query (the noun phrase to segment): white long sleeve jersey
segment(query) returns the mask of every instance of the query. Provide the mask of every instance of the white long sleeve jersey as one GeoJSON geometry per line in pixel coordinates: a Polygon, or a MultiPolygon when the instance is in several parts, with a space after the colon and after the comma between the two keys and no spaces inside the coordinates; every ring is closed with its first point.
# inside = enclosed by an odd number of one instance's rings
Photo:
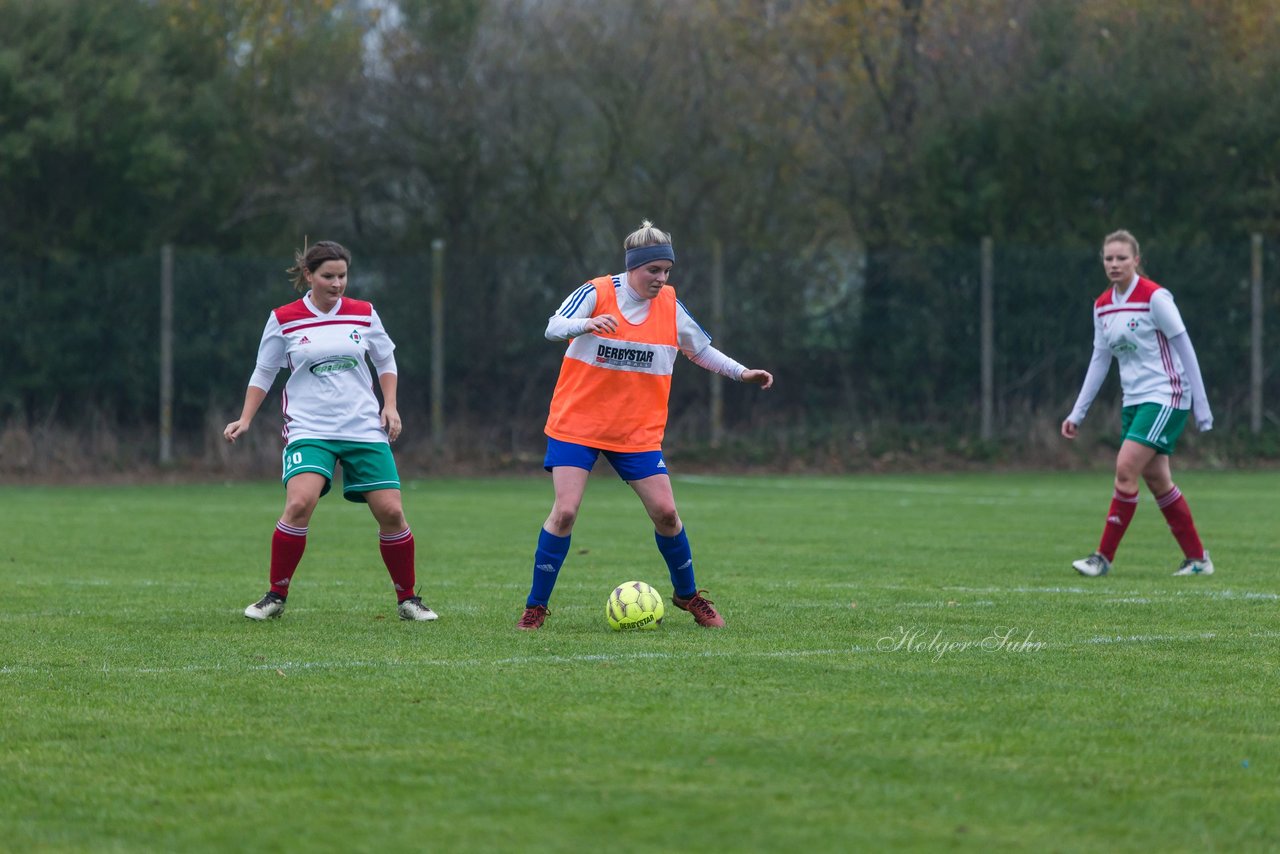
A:
{"type": "MultiPolygon", "coordinates": [[[[682,303],[677,300],[677,347],[684,355],[700,367],[739,381],[747,368],[710,345],[712,338],[695,320],[682,303]]],[[[596,307],[596,289],[589,281],[574,291],[548,320],[545,336],[550,341],[568,340],[582,334],[596,307]]],[[[649,301],[636,295],[627,284],[627,272],[611,275],[616,292],[619,309],[628,323],[641,324],[648,317],[649,301]]]]}
{"type": "Polygon", "coordinates": [[[1144,403],[1155,403],[1177,409],[1191,409],[1192,388],[1181,360],[1168,341],[1185,332],[1185,326],[1170,292],[1151,281],[1138,277],[1122,294],[1111,287],[1096,300],[1094,308],[1094,348],[1109,349],[1119,363],[1124,407],[1144,403]]]}
{"type": "Polygon", "coordinates": [[[257,367],[248,384],[268,391],[279,369],[291,371],[282,395],[284,419],[283,435],[288,443],[305,438],[367,442],[387,442],[387,435],[381,424],[381,412],[366,358],[371,358],[379,375],[397,372],[393,352],[395,347],[371,303],[344,297],[327,313],[321,312],[307,296],[272,311],[266,323],[258,351],[257,367]]]}
{"type": "Polygon", "coordinates": [[[1081,423],[1103,382],[1113,355],[1120,363],[1124,406],[1152,403],[1177,409],[1190,409],[1199,430],[1212,429],[1213,417],[1197,358],[1179,311],[1170,292],[1150,280],[1136,276],[1122,294],[1111,287],[1094,302],[1094,351],[1080,393],[1067,420],[1077,424],[1081,423]]]}

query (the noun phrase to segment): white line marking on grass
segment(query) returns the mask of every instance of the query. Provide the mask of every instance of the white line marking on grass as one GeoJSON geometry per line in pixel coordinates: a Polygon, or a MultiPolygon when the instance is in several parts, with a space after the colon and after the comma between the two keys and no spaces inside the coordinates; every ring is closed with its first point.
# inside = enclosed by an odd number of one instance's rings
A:
{"type": "MultiPolygon", "coordinates": [[[[843,657],[868,654],[885,654],[884,650],[854,644],[844,648],[796,649],[765,651],[734,651],[595,653],[575,655],[513,656],[491,659],[412,659],[328,661],[290,661],[248,665],[196,664],[174,667],[114,667],[107,663],[87,669],[107,675],[159,675],[183,673],[225,673],[230,675],[273,671],[288,672],[358,669],[372,670],[414,667],[466,668],[577,664],[655,660],[718,659],[791,659],[821,657],[843,657]]],[[[1045,648],[1055,650],[1104,645],[1140,645],[1164,643],[1192,643],[1219,639],[1230,640],[1232,635],[1221,636],[1216,632],[1098,636],[1074,641],[1045,643],[1045,648]]],[[[24,665],[2,665],[0,675],[21,675],[75,672],[77,668],[36,667],[24,665]]],[[[1245,638],[1280,638],[1280,631],[1249,632],[1245,638]]]]}
{"type": "Polygon", "coordinates": [[[992,607],[996,605],[995,601],[985,600],[966,602],[959,602],[952,600],[938,600],[936,601],[894,603],[884,606],[888,609],[899,608],[921,608],[934,609],[952,607],[992,607]]]}
{"type": "MultiPolygon", "coordinates": [[[[1034,587],[1021,586],[1013,587],[983,587],[947,586],[942,589],[970,593],[1032,593],[1103,595],[1138,595],[1139,591],[1133,590],[1122,591],[1109,589],[1102,587],[1066,587],[1062,586],[1034,587]]],[[[917,588],[900,587],[895,589],[913,590],[917,588]]]]}
{"type": "Polygon", "coordinates": [[[1024,503],[1029,499],[1050,501],[1056,504],[1061,502],[1061,495],[1049,490],[1016,490],[1012,492],[983,492],[959,486],[883,482],[854,479],[833,481],[811,480],[762,480],[747,478],[731,478],[703,475],[680,474],[671,476],[673,480],[698,485],[737,487],[753,486],[772,490],[831,491],[858,493],[890,493],[954,497],[963,497],[971,502],[989,504],[1009,504],[1024,503]]]}
{"type": "MultiPolygon", "coordinates": [[[[1152,590],[1119,590],[1109,589],[1103,586],[1089,587],[979,587],[949,586],[942,589],[971,593],[1023,593],[1034,594],[1041,593],[1095,595],[1112,597],[1121,596],[1139,597],[1143,596],[1198,597],[1233,600],[1238,599],[1250,599],[1275,600],[1280,599],[1280,594],[1268,592],[1209,589],[1152,590]]],[[[893,589],[914,590],[915,588],[898,587],[881,589],[893,589]]]]}
{"type": "Polygon", "coordinates": [[[856,492],[888,492],[913,494],[968,495],[968,491],[953,487],[902,483],[897,484],[854,480],[824,481],[816,480],[759,480],[747,478],[730,478],[702,475],[681,474],[672,476],[673,480],[703,485],[736,487],[757,486],[773,490],[814,490],[856,492]]]}
{"type": "MultiPolygon", "coordinates": [[[[491,659],[418,659],[280,662],[248,665],[196,664],[173,667],[113,667],[106,663],[88,668],[95,672],[126,675],[216,672],[233,674],[267,671],[292,671],[358,669],[388,669],[406,667],[447,667],[456,668],[499,667],[528,664],[562,664],[630,661],[731,658],[754,659],[778,659],[849,655],[872,651],[856,646],[828,649],[757,651],[705,651],[689,653],[662,652],[602,653],[573,655],[519,656],[491,659]]],[[[80,669],[5,665],[0,667],[0,675],[50,673],[80,669]]]]}
{"type": "Polygon", "coordinates": [[[1203,640],[1208,640],[1216,638],[1218,633],[1210,632],[1187,635],[1140,635],[1118,636],[1099,636],[1080,642],[1086,644],[1138,644],[1203,640]]]}
{"type": "Polygon", "coordinates": [[[1254,599],[1275,600],[1280,599],[1280,594],[1248,591],[1235,591],[1229,590],[1178,591],[1173,595],[1200,595],[1210,598],[1233,599],[1241,598],[1246,599],[1254,599]]]}

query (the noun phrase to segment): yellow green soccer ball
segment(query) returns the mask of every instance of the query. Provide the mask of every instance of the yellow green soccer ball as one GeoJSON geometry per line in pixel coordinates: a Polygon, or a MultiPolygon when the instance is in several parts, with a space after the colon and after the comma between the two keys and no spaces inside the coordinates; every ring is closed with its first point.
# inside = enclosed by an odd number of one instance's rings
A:
{"type": "Polygon", "coordinates": [[[629,581],[617,587],[611,592],[606,605],[606,618],[610,628],[616,631],[653,630],[661,623],[664,615],[664,603],[659,593],[647,583],[639,581],[629,581]]]}

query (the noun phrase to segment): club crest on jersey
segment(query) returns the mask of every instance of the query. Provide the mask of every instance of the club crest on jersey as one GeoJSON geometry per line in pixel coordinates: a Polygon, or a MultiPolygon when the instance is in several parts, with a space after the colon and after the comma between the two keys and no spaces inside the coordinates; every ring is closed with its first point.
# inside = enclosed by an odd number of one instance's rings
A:
{"type": "Polygon", "coordinates": [[[355,369],[358,365],[358,360],[350,356],[335,356],[317,362],[310,366],[309,370],[313,375],[322,376],[340,373],[355,369]]]}
{"type": "Polygon", "coordinates": [[[353,342],[360,343],[361,337],[358,330],[353,329],[349,336],[349,337],[353,342]]]}
{"type": "Polygon", "coordinates": [[[1131,330],[1136,330],[1139,324],[1136,319],[1130,319],[1127,324],[1128,328],[1131,330]]]}

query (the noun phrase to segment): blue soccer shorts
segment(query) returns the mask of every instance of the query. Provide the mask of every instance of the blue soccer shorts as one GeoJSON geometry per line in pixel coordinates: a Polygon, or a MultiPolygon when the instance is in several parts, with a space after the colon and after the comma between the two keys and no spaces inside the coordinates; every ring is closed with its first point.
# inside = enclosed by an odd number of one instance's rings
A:
{"type": "Polygon", "coordinates": [[[639,452],[621,452],[598,449],[549,437],[543,467],[548,471],[557,466],[569,466],[591,470],[602,452],[621,479],[629,483],[656,475],[669,473],[660,450],[639,452]]]}

